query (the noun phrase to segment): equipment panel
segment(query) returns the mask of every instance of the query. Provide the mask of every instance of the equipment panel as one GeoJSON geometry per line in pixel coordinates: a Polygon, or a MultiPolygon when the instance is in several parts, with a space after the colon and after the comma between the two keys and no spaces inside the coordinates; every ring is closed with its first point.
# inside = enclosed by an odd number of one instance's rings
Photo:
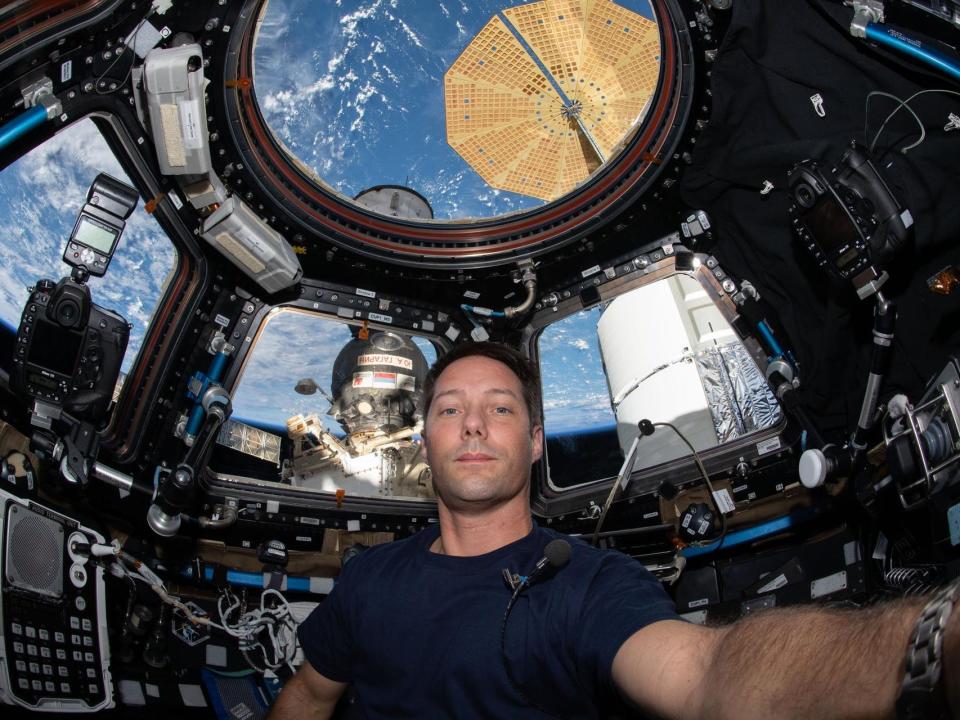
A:
{"type": "Polygon", "coordinates": [[[109,651],[104,603],[104,568],[93,563],[88,556],[90,545],[104,542],[102,535],[38,504],[29,502],[0,491],[1,578],[0,617],[2,621],[0,700],[39,711],[56,712],[93,712],[113,706],[113,688],[108,666],[109,651]]]}

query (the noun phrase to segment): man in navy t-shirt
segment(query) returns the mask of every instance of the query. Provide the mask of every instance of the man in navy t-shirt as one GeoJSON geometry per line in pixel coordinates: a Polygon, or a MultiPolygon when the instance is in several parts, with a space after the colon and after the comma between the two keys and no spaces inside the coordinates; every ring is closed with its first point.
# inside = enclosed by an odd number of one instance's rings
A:
{"type": "MultiPolygon", "coordinates": [[[[476,342],[459,346],[435,363],[424,386],[424,446],[437,496],[439,523],[403,540],[372,548],[345,565],[334,591],[302,625],[298,634],[307,660],[279,696],[270,718],[330,717],[347,684],[355,686],[355,713],[366,718],[593,718],[599,701],[617,692],[653,715],[676,718],[884,717],[891,713],[904,671],[903,659],[922,601],[903,602],[857,613],[804,609],[763,613],[725,628],[706,628],[681,621],[659,583],[640,564],[617,552],[597,550],[571,538],[570,561],[561,568],[547,567],[517,599],[508,618],[504,614],[513,593],[504,575],[529,575],[558,533],[533,525],[529,505],[530,468],[543,450],[538,376],[530,362],[506,346],[476,342]]],[[[950,623],[947,646],[955,645],[960,623],[950,623]]]]}

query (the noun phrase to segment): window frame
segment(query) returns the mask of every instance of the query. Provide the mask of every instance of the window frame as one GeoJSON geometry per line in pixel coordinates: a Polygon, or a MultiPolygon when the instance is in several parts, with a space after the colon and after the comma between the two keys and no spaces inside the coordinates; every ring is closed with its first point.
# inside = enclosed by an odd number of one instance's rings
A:
{"type": "MultiPolygon", "coordinates": [[[[720,278],[724,276],[711,256],[700,253],[690,253],[678,245],[671,245],[669,253],[664,251],[665,244],[658,241],[653,257],[660,258],[649,264],[630,264],[631,270],[606,282],[598,280],[578,295],[570,293],[553,307],[543,307],[533,316],[523,344],[531,360],[540,366],[539,340],[548,327],[578,312],[604,304],[625,293],[676,274],[684,274],[697,281],[728,323],[762,373],[768,364],[766,353],[755,337],[743,334],[736,303],[724,289],[720,278]]],[[[585,506],[607,492],[616,475],[594,478],[560,489],[549,478],[549,458],[545,448],[544,458],[534,466],[531,481],[531,499],[534,512],[547,517],[583,510],[585,506]]],[[[780,421],[768,428],[752,432],[698,453],[709,474],[724,471],[743,458],[748,462],[760,456],[757,447],[778,438],[781,451],[789,445],[788,435],[791,429],[786,413],[782,411],[780,421]]],[[[661,481],[668,480],[679,487],[703,481],[692,454],[683,457],[632,471],[628,486],[619,499],[651,495],[661,481]]]]}
{"type": "MultiPolygon", "coordinates": [[[[208,467],[200,481],[200,489],[208,495],[223,495],[251,500],[282,500],[326,510],[347,509],[359,512],[380,513],[391,515],[409,515],[419,519],[436,517],[436,502],[434,498],[349,496],[339,499],[332,492],[239,475],[227,472],[219,472],[208,467]]],[[[241,343],[240,354],[224,378],[224,387],[233,393],[241,381],[258,341],[273,317],[280,313],[292,312],[321,318],[348,326],[361,326],[365,323],[370,331],[389,331],[418,336],[432,343],[439,358],[453,347],[448,338],[416,328],[372,322],[350,318],[318,308],[316,303],[301,300],[264,306],[253,319],[250,341],[241,343]]]]}

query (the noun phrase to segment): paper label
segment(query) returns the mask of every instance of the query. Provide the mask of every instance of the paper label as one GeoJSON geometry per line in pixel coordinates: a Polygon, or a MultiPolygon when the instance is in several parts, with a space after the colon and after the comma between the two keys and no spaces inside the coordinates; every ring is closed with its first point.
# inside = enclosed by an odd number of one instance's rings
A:
{"type": "Polygon", "coordinates": [[[722,489],[713,493],[714,498],[721,513],[726,514],[735,510],[735,504],[727,489],[722,489]]]}
{"type": "Polygon", "coordinates": [[[357,288],[356,291],[356,295],[371,298],[375,298],[377,294],[373,291],[357,288]]]}
{"type": "Polygon", "coordinates": [[[781,573],[776,577],[757,590],[757,594],[761,594],[771,592],[787,585],[788,581],[785,575],[781,573]]]}
{"type": "Polygon", "coordinates": [[[200,104],[198,100],[187,100],[178,104],[180,115],[180,120],[183,142],[186,147],[194,149],[202,147],[200,104]]]}
{"type": "Polygon", "coordinates": [[[65,83],[70,81],[73,77],[72,70],[73,60],[68,60],[61,65],[60,70],[60,76],[61,82],[65,83]]]}
{"type": "Polygon", "coordinates": [[[582,271],[581,276],[585,278],[600,272],[601,270],[600,265],[596,265],[582,271]]]}
{"type": "Polygon", "coordinates": [[[368,318],[376,322],[380,322],[386,324],[392,324],[393,320],[392,316],[384,315],[370,312],[368,318]]]}
{"type": "Polygon", "coordinates": [[[781,446],[780,440],[777,436],[757,443],[757,451],[759,455],[763,455],[778,450],[781,446]]]}

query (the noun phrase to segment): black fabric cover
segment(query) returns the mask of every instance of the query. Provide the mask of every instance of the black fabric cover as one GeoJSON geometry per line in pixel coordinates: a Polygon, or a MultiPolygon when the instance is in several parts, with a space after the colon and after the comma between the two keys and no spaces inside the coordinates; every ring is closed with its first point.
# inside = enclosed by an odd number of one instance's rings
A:
{"type": "MultiPolygon", "coordinates": [[[[865,117],[866,94],[876,89],[906,99],[919,90],[939,87],[960,93],[960,87],[949,78],[850,36],[848,29],[853,11],[834,2],[735,0],[732,18],[711,77],[713,102],[710,123],[698,141],[694,161],[682,180],[683,202],[710,214],[715,228],[717,257],[734,278],[751,280],[774,309],[800,364],[803,401],[823,429],[837,436],[855,427],[869,368],[873,301],[859,301],[851,284],[835,284],[813,264],[791,234],[788,215],[787,171],[799,160],[810,157],[831,168],[853,138],[868,145],[896,102],[875,96],[865,117]],[[826,117],[817,115],[810,97],[820,93],[826,117]],[[759,192],[768,179],[775,188],[765,196],[759,192]],[[869,138],[864,141],[866,118],[869,138]]],[[[949,112],[960,114],[960,96],[929,92],[909,102],[926,127],[926,141],[905,155],[897,151],[920,137],[917,123],[902,109],[879,138],[873,158],[895,193],[915,218],[915,241],[886,267],[892,278],[882,291],[898,305],[897,339],[884,396],[905,391],[917,400],[924,384],[943,364],[946,354],[960,346],[960,290],[947,297],[927,290],[927,279],[946,266],[960,263],[960,130],[945,132],[949,112]]]]}

